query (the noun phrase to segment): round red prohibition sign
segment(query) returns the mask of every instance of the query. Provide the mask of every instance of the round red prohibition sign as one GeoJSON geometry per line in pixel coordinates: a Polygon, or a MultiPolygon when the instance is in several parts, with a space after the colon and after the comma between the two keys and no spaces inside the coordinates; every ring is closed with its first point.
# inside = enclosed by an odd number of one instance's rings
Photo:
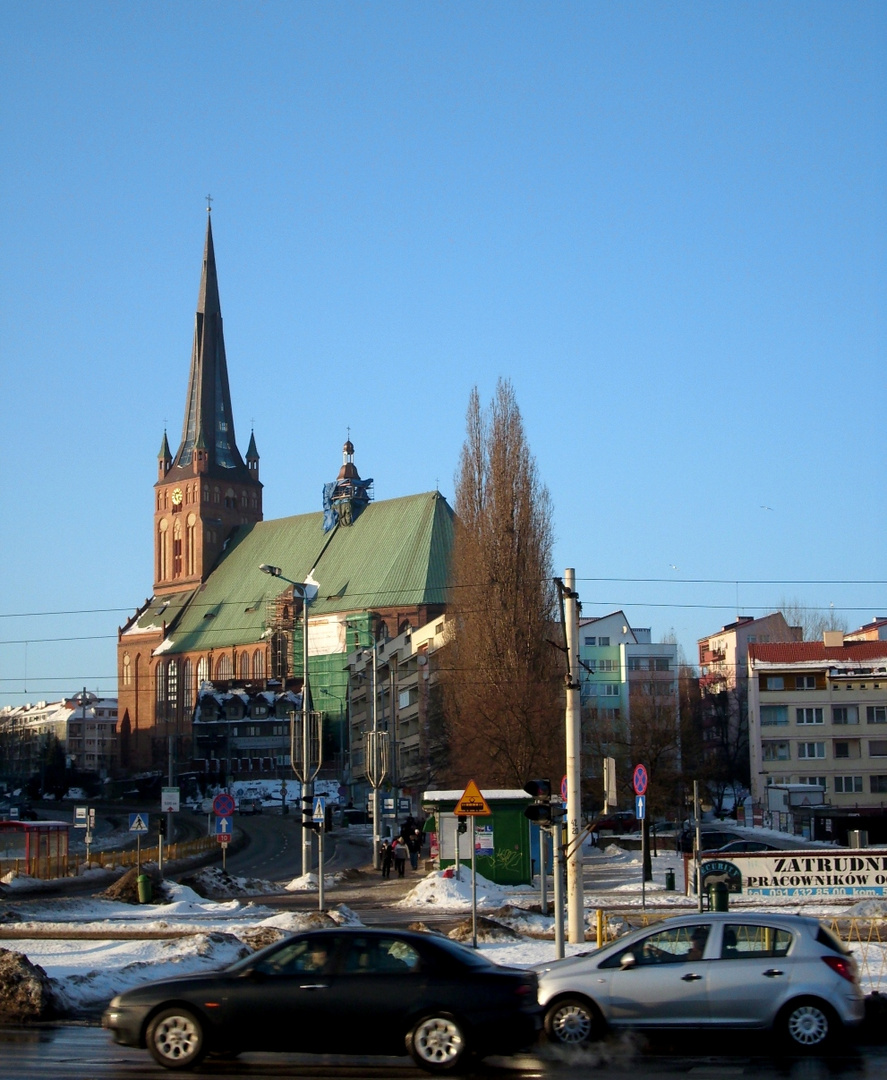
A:
{"type": "Polygon", "coordinates": [[[213,801],[213,810],[217,817],[227,817],[233,814],[235,807],[233,798],[229,795],[225,793],[216,795],[213,801]]]}
{"type": "Polygon", "coordinates": [[[648,786],[648,776],[646,768],[643,764],[638,764],[634,770],[632,780],[634,793],[641,796],[645,794],[648,786]]]}

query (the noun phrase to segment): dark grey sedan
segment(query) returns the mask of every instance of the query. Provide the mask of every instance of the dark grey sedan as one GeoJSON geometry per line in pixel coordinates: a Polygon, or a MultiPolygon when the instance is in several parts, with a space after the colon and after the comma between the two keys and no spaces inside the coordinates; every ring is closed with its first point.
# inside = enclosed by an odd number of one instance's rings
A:
{"type": "Polygon", "coordinates": [[[468,1051],[478,1056],[510,1053],[533,1042],[541,1026],[536,973],[497,966],[476,952],[435,934],[385,929],[343,928],[310,932],[285,939],[220,972],[151,983],[114,997],[101,1021],[119,1044],[147,1048],[158,1063],[170,1069],[188,1069],[212,1052],[230,1055],[252,1050],[309,1053],[411,1055],[418,1066],[435,1073],[455,1069],[468,1051]]]}

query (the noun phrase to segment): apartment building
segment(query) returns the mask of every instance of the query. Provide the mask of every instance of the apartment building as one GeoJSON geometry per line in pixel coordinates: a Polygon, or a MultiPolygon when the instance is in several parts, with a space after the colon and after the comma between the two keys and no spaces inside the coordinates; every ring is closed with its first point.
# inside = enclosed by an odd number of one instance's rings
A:
{"type": "Polygon", "coordinates": [[[754,800],[765,803],[767,786],[774,783],[817,784],[824,789],[824,802],[836,808],[881,808],[887,806],[887,641],[827,631],[821,641],[748,645],[748,704],[752,791],[754,800]]]}
{"type": "Polygon", "coordinates": [[[355,806],[361,806],[371,793],[374,779],[383,779],[385,790],[410,802],[411,812],[418,814],[422,792],[434,784],[439,749],[437,737],[434,692],[435,680],[435,656],[447,641],[450,629],[445,616],[440,616],[420,628],[408,629],[394,637],[377,640],[373,646],[358,649],[348,655],[349,742],[347,783],[355,806]]]}

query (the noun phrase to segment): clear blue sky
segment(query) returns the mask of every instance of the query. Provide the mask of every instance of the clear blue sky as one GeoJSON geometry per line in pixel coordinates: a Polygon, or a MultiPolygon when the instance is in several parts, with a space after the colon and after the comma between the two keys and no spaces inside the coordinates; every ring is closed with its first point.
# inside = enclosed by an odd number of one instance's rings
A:
{"type": "Polygon", "coordinates": [[[244,451],[254,424],[268,518],[320,509],[322,483],[335,477],[347,428],[378,499],[435,489],[451,498],[471,386],[488,402],[500,375],[512,380],[534,456],[555,505],[556,571],[575,566],[585,616],[623,607],[633,624],[675,634],[692,660],[696,639],[737,616],[771,611],[785,596],[839,611],[851,628],[887,611],[884,468],[887,163],[887,7],[882,3],[413,2],[5,3],[0,58],[0,178],[2,403],[5,453],[0,561],[0,705],[58,698],[81,687],[116,692],[115,629],[152,591],[152,488],[164,425],[175,448],[180,436],[205,224],[205,194],[210,194],[237,438],[244,451]]]}

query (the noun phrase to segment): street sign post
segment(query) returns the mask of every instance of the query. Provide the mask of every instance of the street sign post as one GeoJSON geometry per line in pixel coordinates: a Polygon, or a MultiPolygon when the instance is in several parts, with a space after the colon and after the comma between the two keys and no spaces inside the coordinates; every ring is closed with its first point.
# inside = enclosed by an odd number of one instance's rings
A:
{"type": "Polygon", "coordinates": [[[212,808],[217,817],[229,817],[234,813],[235,807],[233,798],[228,793],[220,793],[213,798],[212,808]]]}
{"type": "Polygon", "coordinates": [[[474,780],[469,780],[461,798],[456,805],[454,812],[457,816],[468,816],[471,820],[471,885],[472,907],[472,946],[477,949],[477,911],[476,888],[476,841],[475,818],[479,816],[491,816],[492,812],[474,780]]]}
{"type": "MultiPolygon", "coordinates": [[[[636,799],[635,817],[641,822],[646,818],[646,795],[648,784],[648,773],[646,767],[642,764],[637,764],[634,769],[632,777],[632,784],[636,799]]],[[[642,824],[641,832],[642,898],[642,908],[645,909],[646,857],[646,839],[645,830],[642,824]]]]}
{"type": "Polygon", "coordinates": [[[165,787],[161,789],[161,813],[171,813],[180,811],[180,789],[177,787],[165,787]]]}

